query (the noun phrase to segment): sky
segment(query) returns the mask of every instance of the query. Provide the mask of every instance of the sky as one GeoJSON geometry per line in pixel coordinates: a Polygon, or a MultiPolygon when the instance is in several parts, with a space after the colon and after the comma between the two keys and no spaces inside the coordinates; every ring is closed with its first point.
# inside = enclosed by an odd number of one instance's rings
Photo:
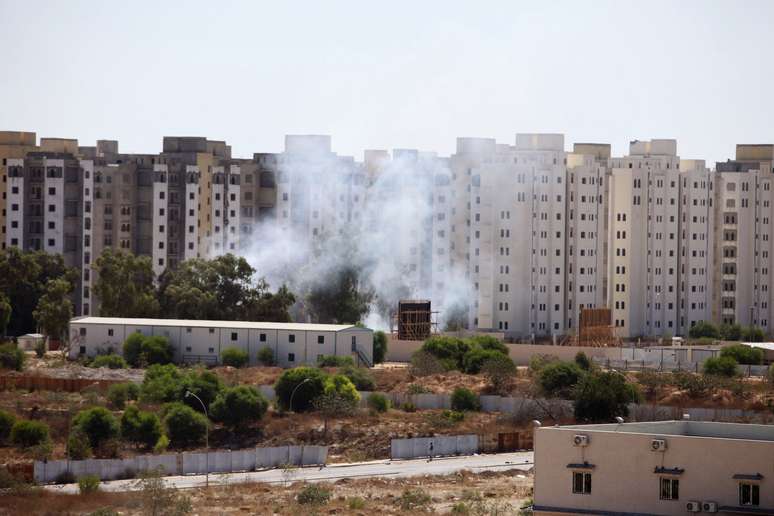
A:
{"type": "Polygon", "coordinates": [[[283,150],[284,134],[332,134],[334,151],[361,159],[364,149],[415,148],[453,154],[457,136],[481,136],[512,144],[517,132],[564,132],[567,151],[574,142],[611,142],[615,156],[627,153],[630,139],[677,138],[680,157],[707,160],[708,164],[734,157],[735,143],[774,143],[774,30],[774,1],[499,1],[256,1],[64,1],[0,0],[0,130],[35,131],[39,136],[72,137],[89,146],[97,139],[118,139],[121,152],[160,152],[163,135],[205,136],[230,142],[235,157],[283,150]]]}

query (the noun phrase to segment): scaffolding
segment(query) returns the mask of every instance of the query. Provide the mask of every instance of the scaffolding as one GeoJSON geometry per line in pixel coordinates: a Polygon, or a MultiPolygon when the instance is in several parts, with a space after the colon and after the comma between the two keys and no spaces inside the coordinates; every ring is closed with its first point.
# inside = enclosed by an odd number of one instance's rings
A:
{"type": "Polygon", "coordinates": [[[583,308],[580,313],[578,334],[569,340],[567,344],[580,346],[597,347],[617,347],[621,345],[620,340],[615,334],[615,330],[612,324],[612,314],[610,308],[583,308]]]}
{"type": "Polygon", "coordinates": [[[431,302],[428,300],[401,300],[398,304],[398,311],[396,315],[396,324],[398,332],[398,339],[402,340],[421,341],[427,339],[432,333],[437,332],[437,324],[436,320],[438,312],[431,311],[431,302]]]}

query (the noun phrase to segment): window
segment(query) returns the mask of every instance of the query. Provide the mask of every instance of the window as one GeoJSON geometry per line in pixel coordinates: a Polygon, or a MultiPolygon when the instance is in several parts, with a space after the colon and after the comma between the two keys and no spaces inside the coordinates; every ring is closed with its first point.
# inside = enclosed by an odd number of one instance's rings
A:
{"type": "Polygon", "coordinates": [[[209,332],[210,334],[214,334],[215,330],[214,328],[209,328],[209,332]]]}
{"type": "Polygon", "coordinates": [[[739,485],[739,505],[746,506],[759,506],[760,490],[760,486],[757,484],[742,482],[739,485]]]}
{"type": "Polygon", "coordinates": [[[238,339],[238,335],[237,332],[232,332],[231,335],[231,339],[232,341],[236,341],[238,339]]]}
{"type": "Polygon", "coordinates": [[[295,335],[293,334],[289,334],[288,339],[288,340],[290,343],[294,343],[295,341],[295,335]]]}
{"type": "Polygon", "coordinates": [[[83,328],[83,327],[79,329],[79,335],[82,336],[86,336],[86,328],[83,328]]]}
{"type": "Polygon", "coordinates": [[[192,348],[191,346],[186,346],[186,352],[191,352],[192,348]]]}
{"type": "Polygon", "coordinates": [[[266,342],[266,335],[265,333],[261,333],[259,336],[259,341],[262,342],[266,342]]]}
{"type": "Polygon", "coordinates": [[[324,344],[324,337],[323,335],[319,335],[317,338],[318,345],[319,344],[324,344]]]}
{"type": "Polygon", "coordinates": [[[660,500],[679,500],[679,479],[673,478],[660,478],[660,500]]]}
{"type": "Polygon", "coordinates": [[[108,336],[114,336],[114,331],[111,327],[109,330],[108,328],[108,336]]]}
{"type": "Polygon", "coordinates": [[[352,336],[351,339],[351,351],[357,351],[357,343],[356,336],[352,336]]]}
{"type": "Polygon", "coordinates": [[[213,347],[209,347],[208,349],[208,353],[214,353],[214,349],[213,347]]]}
{"type": "Polygon", "coordinates": [[[591,494],[591,473],[583,472],[573,472],[573,494],[591,494]]]}
{"type": "Polygon", "coordinates": [[[294,362],[295,360],[295,354],[293,353],[288,353],[288,362],[294,362]]]}
{"type": "Polygon", "coordinates": [[[79,354],[83,355],[86,354],[86,346],[80,346],[79,349],[79,354]]]}

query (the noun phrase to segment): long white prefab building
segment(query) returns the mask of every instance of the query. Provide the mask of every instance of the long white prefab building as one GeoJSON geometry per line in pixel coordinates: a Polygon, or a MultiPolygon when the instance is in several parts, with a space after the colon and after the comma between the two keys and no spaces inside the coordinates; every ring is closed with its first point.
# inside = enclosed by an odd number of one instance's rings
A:
{"type": "Polygon", "coordinates": [[[228,348],[238,348],[248,352],[250,365],[258,364],[257,356],[260,350],[267,347],[273,351],[277,364],[282,367],[291,367],[316,364],[320,356],[350,356],[359,364],[369,366],[373,365],[373,332],[369,329],[348,325],[261,322],[157,319],[105,317],[78,317],[70,320],[70,358],[74,359],[80,356],[92,356],[111,351],[122,354],[122,346],[127,337],[136,331],[146,336],[161,336],[169,338],[174,350],[174,360],[179,363],[196,363],[219,364],[222,351],[228,348]]]}

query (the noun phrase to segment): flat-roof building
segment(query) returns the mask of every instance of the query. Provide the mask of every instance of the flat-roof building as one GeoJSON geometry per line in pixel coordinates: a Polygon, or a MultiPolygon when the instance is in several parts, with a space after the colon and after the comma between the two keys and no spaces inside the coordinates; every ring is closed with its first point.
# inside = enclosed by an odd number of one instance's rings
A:
{"type": "Polygon", "coordinates": [[[257,354],[260,350],[267,347],[273,351],[278,366],[287,367],[315,364],[321,356],[351,356],[356,363],[368,366],[373,365],[373,330],[352,325],[317,324],[270,322],[190,320],[105,317],[80,317],[70,320],[70,358],[95,355],[110,352],[121,353],[123,344],[127,337],[136,331],[147,336],[161,336],[169,338],[174,350],[174,361],[180,363],[200,363],[219,364],[222,350],[234,347],[247,351],[250,365],[258,364],[257,354]]]}
{"type": "Polygon", "coordinates": [[[693,512],[735,514],[774,514],[774,426],[731,423],[685,421],[560,426],[540,428],[535,431],[535,477],[534,506],[535,514],[548,515],[585,514],[620,515],[682,515],[693,512]]]}

